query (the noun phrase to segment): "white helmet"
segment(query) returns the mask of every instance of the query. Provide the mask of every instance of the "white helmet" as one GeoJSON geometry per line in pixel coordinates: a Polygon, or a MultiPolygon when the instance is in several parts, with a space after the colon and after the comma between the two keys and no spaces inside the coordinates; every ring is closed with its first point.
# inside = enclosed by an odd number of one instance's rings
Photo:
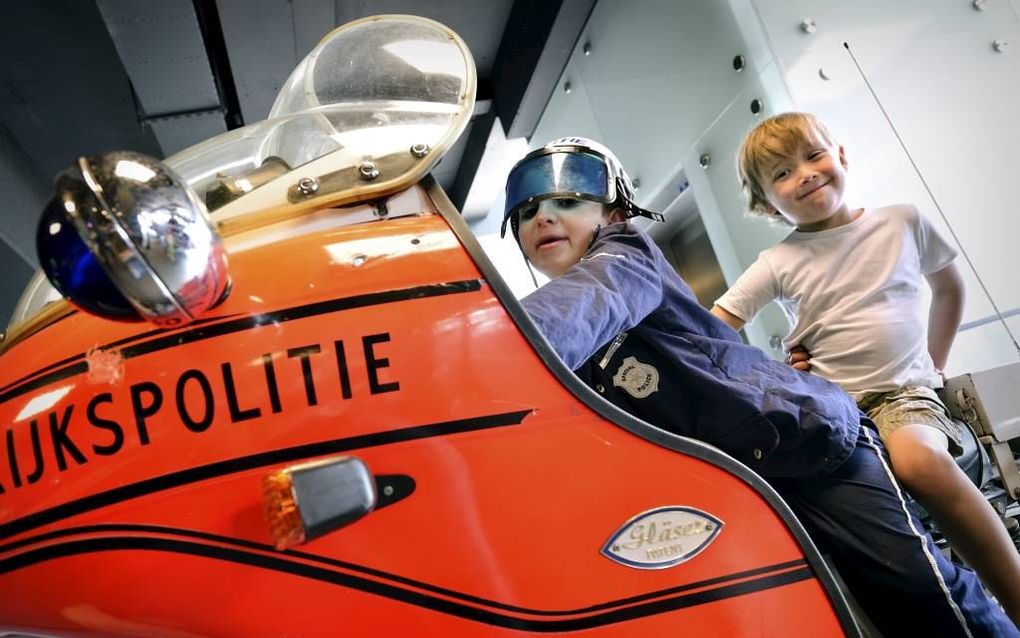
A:
{"type": "Polygon", "coordinates": [[[565,198],[583,199],[604,204],[615,205],[625,210],[628,217],[640,215],[659,221],[665,220],[662,215],[638,207],[634,202],[634,189],[631,179],[616,156],[602,144],[583,137],[563,137],[525,155],[511,170],[507,180],[504,216],[501,227],[501,238],[509,221],[514,237],[518,239],[518,213],[523,209],[548,199],[565,198]]]}

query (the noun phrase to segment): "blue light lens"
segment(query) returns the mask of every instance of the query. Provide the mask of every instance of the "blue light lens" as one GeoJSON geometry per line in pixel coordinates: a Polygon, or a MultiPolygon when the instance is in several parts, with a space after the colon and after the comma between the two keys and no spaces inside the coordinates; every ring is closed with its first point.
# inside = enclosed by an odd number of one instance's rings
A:
{"type": "Polygon", "coordinates": [[[119,291],[101,267],[98,261],[78,234],[73,224],[68,218],[63,203],[53,197],[44,209],[37,232],[37,249],[40,263],[50,282],[64,297],[87,312],[111,319],[122,321],[141,321],[140,317],[128,301],[119,291]]]}

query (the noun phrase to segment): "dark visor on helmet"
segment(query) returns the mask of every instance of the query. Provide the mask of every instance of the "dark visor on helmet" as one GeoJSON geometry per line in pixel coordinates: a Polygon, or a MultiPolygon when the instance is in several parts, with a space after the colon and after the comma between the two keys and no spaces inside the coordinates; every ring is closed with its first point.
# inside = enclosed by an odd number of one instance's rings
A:
{"type": "Polygon", "coordinates": [[[524,159],[513,168],[508,178],[503,222],[501,228],[501,236],[505,235],[507,222],[522,209],[545,200],[560,197],[569,197],[609,204],[616,200],[615,185],[604,158],[592,153],[572,151],[556,151],[524,159]]]}

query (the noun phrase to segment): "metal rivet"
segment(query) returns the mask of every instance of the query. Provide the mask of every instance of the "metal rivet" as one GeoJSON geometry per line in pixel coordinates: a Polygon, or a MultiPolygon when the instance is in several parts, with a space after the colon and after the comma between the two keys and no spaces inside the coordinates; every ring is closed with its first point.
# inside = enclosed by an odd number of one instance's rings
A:
{"type": "Polygon", "coordinates": [[[586,57],[590,55],[592,51],[592,47],[590,43],[591,42],[585,42],[582,48],[583,53],[586,57]]]}
{"type": "Polygon", "coordinates": [[[755,448],[752,452],[752,456],[753,456],[755,460],[761,460],[763,454],[761,450],[757,448],[755,448]]]}
{"type": "Polygon", "coordinates": [[[750,106],[751,113],[756,115],[760,113],[763,109],[763,102],[759,99],[756,98],[751,101],[750,106]]]}
{"type": "Polygon", "coordinates": [[[414,156],[418,158],[423,158],[429,153],[430,149],[429,145],[422,143],[417,143],[412,145],[410,149],[410,153],[414,156]]]}
{"type": "Polygon", "coordinates": [[[388,497],[393,495],[394,493],[394,489],[392,486],[386,485],[388,486],[384,486],[383,491],[382,489],[383,495],[388,497]]]}
{"type": "Polygon", "coordinates": [[[811,18],[805,18],[800,22],[800,27],[802,31],[808,34],[812,34],[816,32],[817,28],[815,21],[811,18]]]}
{"type": "Polygon", "coordinates": [[[597,384],[596,386],[596,390],[600,393],[604,393],[605,391],[605,389],[603,385],[601,384],[597,384]]]}
{"type": "Polygon", "coordinates": [[[831,79],[831,78],[826,71],[822,68],[820,68],[818,72],[819,77],[823,80],[827,81],[831,79]]]}
{"type": "Polygon", "coordinates": [[[633,189],[636,190],[640,189],[642,183],[640,178],[638,177],[634,177],[631,181],[633,189]]]}
{"type": "Polygon", "coordinates": [[[317,192],[319,185],[316,179],[311,177],[304,177],[298,180],[297,186],[298,190],[305,196],[309,196],[317,192]]]}
{"type": "Polygon", "coordinates": [[[572,86],[570,82],[565,82],[563,86],[563,89],[566,94],[570,94],[572,89],[572,86]]]}
{"type": "Polygon", "coordinates": [[[359,166],[359,173],[362,180],[369,181],[376,179],[379,175],[379,171],[375,163],[371,161],[364,161],[359,166]]]}
{"type": "Polygon", "coordinates": [[[771,348],[778,350],[782,347],[782,338],[778,335],[771,335],[769,340],[769,344],[771,348]]]}
{"type": "Polygon", "coordinates": [[[699,158],[699,164],[703,169],[707,169],[711,164],[711,156],[707,153],[703,153],[699,158]]]}
{"type": "Polygon", "coordinates": [[[983,11],[987,9],[987,0],[974,0],[972,4],[975,9],[979,11],[983,11]]]}
{"type": "Polygon", "coordinates": [[[411,240],[411,244],[414,245],[418,245],[421,243],[419,238],[414,238],[412,239],[411,240]]]}
{"type": "Polygon", "coordinates": [[[367,256],[363,255],[357,255],[352,258],[352,263],[355,267],[359,267],[363,265],[367,260],[367,256]]]}
{"type": "Polygon", "coordinates": [[[746,62],[744,56],[740,55],[736,55],[733,59],[732,63],[734,70],[738,72],[742,71],[745,66],[746,62]]]}
{"type": "Polygon", "coordinates": [[[711,531],[715,528],[714,524],[710,523],[706,523],[705,526],[706,531],[711,531]]]}
{"type": "Polygon", "coordinates": [[[993,45],[994,50],[1000,53],[1004,52],[1008,45],[1008,41],[999,39],[994,41],[992,47],[993,45]]]}

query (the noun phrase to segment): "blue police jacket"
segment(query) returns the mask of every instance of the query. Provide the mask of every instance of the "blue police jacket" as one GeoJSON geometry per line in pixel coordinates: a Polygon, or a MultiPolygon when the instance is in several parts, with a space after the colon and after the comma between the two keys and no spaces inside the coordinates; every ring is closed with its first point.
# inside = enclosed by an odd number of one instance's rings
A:
{"type": "Polygon", "coordinates": [[[627,222],[598,230],[583,260],[521,301],[559,356],[587,384],[622,409],[664,430],[713,444],[766,477],[803,477],[834,471],[853,451],[860,427],[860,412],[852,399],[832,383],[773,360],[758,349],[742,342],[738,333],[699,304],[688,285],[677,275],[651,238],[627,222]]]}

